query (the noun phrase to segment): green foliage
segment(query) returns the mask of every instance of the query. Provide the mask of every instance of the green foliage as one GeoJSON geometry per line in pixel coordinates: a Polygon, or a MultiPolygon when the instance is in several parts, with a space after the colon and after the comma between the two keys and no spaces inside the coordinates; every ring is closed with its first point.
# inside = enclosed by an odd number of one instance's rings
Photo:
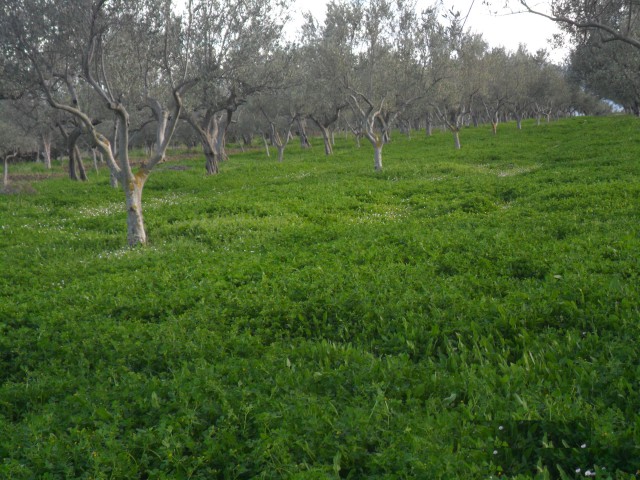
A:
{"type": "Polygon", "coordinates": [[[488,129],[464,129],[464,150],[453,151],[447,134],[410,140],[397,135],[385,149],[385,171],[374,173],[371,150],[341,139],[332,158],[324,157],[321,143],[304,152],[292,145],[283,164],[256,152],[234,155],[216,177],[205,177],[203,159],[164,164],[149,178],[143,198],[150,245],[146,248],[126,249],[123,193],[110,188],[104,169],[82,185],[56,176],[33,184],[34,193],[2,196],[0,210],[0,478],[190,479],[232,478],[299,479],[370,478],[582,478],[588,470],[601,478],[633,478],[640,465],[639,322],[639,123],[630,117],[603,118],[578,118],[518,131],[507,123],[494,138],[488,129]]]}

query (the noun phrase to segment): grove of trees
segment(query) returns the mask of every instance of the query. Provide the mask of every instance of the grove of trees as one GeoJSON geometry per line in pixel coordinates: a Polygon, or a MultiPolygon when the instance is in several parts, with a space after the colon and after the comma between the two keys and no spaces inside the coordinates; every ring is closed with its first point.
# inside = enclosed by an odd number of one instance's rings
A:
{"type": "MultiPolygon", "coordinates": [[[[639,64],[638,46],[628,40],[636,30],[625,30],[625,49],[588,29],[586,34],[573,33],[578,44],[567,67],[550,63],[544,51],[528,52],[524,46],[513,52],[489,47],[482,37],[465,30],[461,15],[434,7],[419,11],[411,0],[329,1],[322,23],[308,13],[295,39],[286,33],[289,6],[285,0],[126,0],[0,0],[0,98],[3,129],[0,148],[4,162],[27,150],[50,166],[53,145],[69,159],[69,177],[80,180],[87,179],[80,149],[90,150],[105,161],[126,202],[129,245],[146,244],[142,199],[144,184],[155,167],[164,160],[168,145],[187,134],[201,144],[207,174],[216,174],[226,157],[225,144],[230,135],[250,145],[256,136],[277,149],[277,158],[282,162],[288,142],[297,134],[303,147],[309,147],[311,131],[322,135],[325,153],[331,156],[333,132],[348,131],[372,145],[375,170],[383,169],[382,152],[396,128],[408,134],[422,128],[428,136],[435,124],[452,131],[454,148],[462,148],[461,130],[464,126],[490,122],[494,136],[499,134],[499,123],[513,118],[520,129],[524,118],[550,119],[554,116],[605,112],[604,97],[637,112],[640,87],[631,72],[639,64]],[[131,161],[130,148],[145,145],[149,154],[143,162],[131,161]]],[[[620,36],[601,28],[614,39],[620,36]]]]}

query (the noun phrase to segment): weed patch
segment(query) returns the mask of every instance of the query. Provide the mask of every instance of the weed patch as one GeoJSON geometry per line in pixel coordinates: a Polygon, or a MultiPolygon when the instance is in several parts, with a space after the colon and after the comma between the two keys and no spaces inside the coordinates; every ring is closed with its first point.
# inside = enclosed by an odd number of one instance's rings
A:
{"type": "MultiPolygon", "coordinates": [[[[321,142],[304,151],[293,144],[282,164],[257,151],[239,153],[223,164],[220,176],[204,177],[204,159],[184,154],[152,174],[142,198],[150,246],[127,249],[123,193],[109,187],[107,171],[91,172],[88,183],[73,183],[57,173],[33,183],[34,191],[1,196],[0,214],[0,478],[272,478],[582,478],[587,470],[602,478],[633,478],[638,468],[639,285],[640,234],[638,227],[640,191],[636,118],[571,118],[541,127],[526,122],[522,131],[507,123],[495,139],[488,128],[464,129],[463,151],[453,151],[447,133],[409,140],[397,134],[385,149],[385,171],[372,172],[369,149],[339,138],[334,157],[324,158],[321,142]]],[[[18,165],[14,175],[43,174],[38,166],[18,165]]]]}

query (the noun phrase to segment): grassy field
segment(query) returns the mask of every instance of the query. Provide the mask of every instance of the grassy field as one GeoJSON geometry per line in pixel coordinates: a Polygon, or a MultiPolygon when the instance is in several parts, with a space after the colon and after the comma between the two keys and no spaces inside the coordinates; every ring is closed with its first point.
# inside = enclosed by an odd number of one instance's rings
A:
{"type": "Polygon", "coordinates": [[[12,165],[14,193],[0,195],[0,479],[361,479],[586,478],[634,478],[640,466],[640,122],[632,117],[575,118],[541,126],[504,124],[495,138],[487,127],[462,131],[462,151],[453,150],[451,135],[439,132],[429,139],[418,132],[410,140],[397,133],[384,150],[384,172],[375,173],[371,149],[339,137],[334,157],[325,158],[320,141],[308,152],[291,145],[282,164],[258,151],[234,155],[218,176],[205,177],[203,158],[163,163],[146,184],[144,199],[149,247],[126,249],[124,195],[109,187],[108,171],[92,172],[88,183],[73,183],[61,175],[24,185],[17,179],[45,173],[38,165],[12,165]]]}

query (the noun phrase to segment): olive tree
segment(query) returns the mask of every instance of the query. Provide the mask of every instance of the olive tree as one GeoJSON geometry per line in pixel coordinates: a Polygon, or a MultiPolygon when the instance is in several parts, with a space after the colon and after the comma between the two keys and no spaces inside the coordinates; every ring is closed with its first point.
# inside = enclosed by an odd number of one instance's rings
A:
{"type": "Polygon", "coordinates": [[[483,87],[483,77],[484,61],[487,51],[487,45],[480,35],[471,34],[462,30],[458,15],[456,15],[449,28],[450,53],[446,61],[446,77],[438,86],[438,92],[434,107],[440,120],[453,134],[455,149],[461,149],[459,134],[466,120],[471,114],[483,87]]]}
{"type": "Polygon", "coordinates": [[[323,36],[341,38],[344,45],[350,48],[341,52],[346,68],[340,79],[343,85],[354,131],[366,138],[374,149],[374,170],[382,170],[382,152],[384,144],[390,139],[390,129],[400,114],[428,94],[439,78],[434,67],[429,49],[421,51],[419,47],[420,39],[426,33],[422,30],[425,21],[431,28],[437,24],[435,10],[426,11],[421,18],[417,13],[415,4],[407,1],[372,0],[361,3],[330,3],[327,10],[323,36]]]}
{"type": "Polygon", "coordinates": [[[327,6],[325,21],[322,25],[308,13],[305,18],[306,21],[301,30],[302,50],[301,60],[304,66],[305,78],[305,100],[306,114],[319,129],[323,139],[325,155],[333,154],[332,132],[341,117],[348,122],[348,118],[343,113],[349,106],[347,99],[350,92],[347,88],[349,84],[348,79],[352,72],[356,58],[355,52],[358,39],[357,35],[361,14],[361,10],[344,3],[330,2],[327,6]]]}
{"type": "Polygon", "coordinates": [[[515,53],[510,54],[507,60],[507,69],[504,74],[507,80],[507,87],[509,92],[507,97],[506,110],[512,114],[516,121],[516,126],[518,130],[522,130],[522,121],[533,109],[533,99],[531,93],[537,73],[538,65],[535,60],[535,56],[531,55],[522,44],[515,53]]]}
{"type": "Polygon", "coordinates": [[[630,45],[619,42],[601,42],[598,38],[590,37],[583,43],[577,46],[570,54],[569,69],[570,76],[586,90],[603,98],[611,100],[624,107],[626,111],[631,112],[636,115],[640,115],[640,80],[638,73],[640,66],[640,50],[630,45]]]}
{"type": "Polygon", "coordinates": [[[188,7],[188,14],[192,19],[193,27],[198,34],[194,36],[192,69],[196,72],[198,83],[185,103],[181,114],[198,135],[205,155],[207,174],[216,174],[219,170],[219,162],[226,157],[224,146],[227,131],[238,108],[247,101],[249,97],[274,86],[278,76],[271,64],[273,52],[279,45],[282,29],[287,20],[285,2],[276,3],[270,0],[194,0],[188,7]]]}
{"type": "Polygon", "coordinates": [[[282,161],[286,147],[293,136],[292,132],[295,124],[298,128],[298,132],[301,136],[301,143],[304,147],[306,141],[302,121],[306,117],[305,74],[302,61],[303,51],[299,45],[291,43],[283,46],[273,52],[269,59],[270,65],[269,69],[272,80],[272,85],[255,96],[250,103],[248,110],[255,116],[260,118],[258,126],[261,130],[269,156],[267,137],[278,152],[278,161],[282,161]]]}
{"type": "Polygon", "coordinates": [[[127,212],[127,238],[130,245],[145,244],[147,240],[143,219],[142,202],[143,187],[153,168],[163,159],[180,115],[183,93],[194,82],[188,77],[192,32],[174,12],[171,0],[79,0],[64,3],[52,0],[15,0],[1,3],[0,30],[2,49],[10,52],[14,68],[33,75],[51,106],[73,117],[100,150],[124,192],[127,212]],[[134,166],[129,157],[130,111],[144,107],[152,114],[155,121],[156,142],[150,158],[139,166],[134,166]],[[118,148],[114,151],[109,140],[97,128],[98,119],[92,118],[90,109],[80,102],[79,88],[87,88],[103,103],[114,118],[117,129],[118,148]]]}

